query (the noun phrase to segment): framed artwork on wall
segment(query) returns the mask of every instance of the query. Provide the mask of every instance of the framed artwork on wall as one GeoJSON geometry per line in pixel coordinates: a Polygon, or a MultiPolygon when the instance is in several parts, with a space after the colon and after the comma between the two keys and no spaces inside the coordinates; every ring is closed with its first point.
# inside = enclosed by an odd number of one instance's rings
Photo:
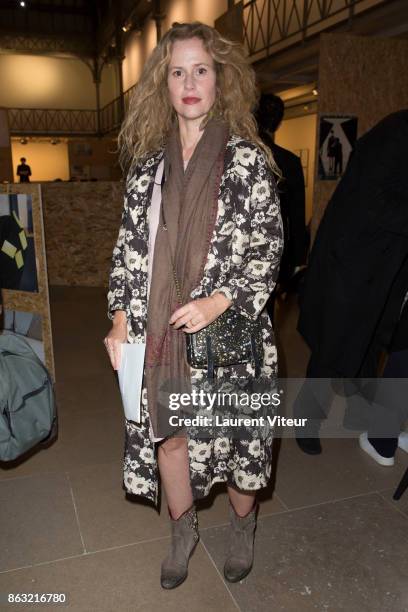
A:
{"type": "Polygon", "coordinates": [[[0,232],[0,261],[1,265],[0,282],[4,312],[2,333],[15,333],[25,336],[37,354],[44,362],[54,382],[55,376],[46,256],[41,195],[41,186],[32,184],[8,184],[0,188],[0,230],[3,224],[3,233],[0,232]]]}
{"type": "Polygon", "coordinates": [[[38,288],[36,261],[33,226],[32,203],[30,194],[0,194],[0,288],[7,289],[37,292],[38,288]]]}
{"type": "Polygon", "coordinates": [[[347,164],[357,138],[357,128],[358,122],[357,117],[353,116],[337,115],[325,115],[320,117],[319,126],[319,143],[318,176],[318,180],[335,180],[340,178],[343,174],[347,166],[347,164]]]}

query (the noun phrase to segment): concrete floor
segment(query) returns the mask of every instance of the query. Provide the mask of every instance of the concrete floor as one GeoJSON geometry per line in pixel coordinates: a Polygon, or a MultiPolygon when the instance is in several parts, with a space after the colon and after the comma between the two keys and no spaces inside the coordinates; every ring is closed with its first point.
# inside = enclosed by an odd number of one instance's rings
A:
{"type": "MultiPolygon", "coordinates": [[[[59,413],[59,439],[52,447],[38,452],[19,465],[0,469],[0,529],[1,533],[0,578],[0,610],[68,609],[83,612],[180,611],[307,612],[311,611],[348,612],[408,612],[408,493],[397,503],[390,498],[407,464],[407,455],[398,450],[395,468],[381,468],[360,450],[355,439],[323,440],[324,453],[317,457],[302,455],[291,438],[281,441],[273,485],[263,495],[257,532],[255,564],[252,573],[241,583],[230,585],[221,578],[227,530],[227,500],[222,486],[213,489],[214,493],[202,506],[199,513],[201,540],[191,561],[188,581],[174,591],[163,591],[159,584],[160,564],[169,544],[165,504],[159,514],[147,504],[127,499],[122,487],[123,419],[119,393],[101,341],[109,327],[104,290],[87,288],[53,288],[51,292],[59,413]],[[7,593],[66,593],[67,604],[10,605],[4,602],[7,593]]],[[[289,300],[278,312],[279,341],[287,375],[302,376],[308,352],[295,331],[296,305],[289,300]]]]}

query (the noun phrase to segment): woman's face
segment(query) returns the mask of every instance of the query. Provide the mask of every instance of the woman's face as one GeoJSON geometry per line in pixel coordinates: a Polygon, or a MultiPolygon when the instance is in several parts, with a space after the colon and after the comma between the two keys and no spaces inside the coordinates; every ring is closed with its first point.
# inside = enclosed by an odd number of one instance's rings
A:
{"type": "Polygon", "coordinates": [[[195,120],[201,118],[208,113],[214,103],[216,95],[216,75],[214,62],[211,56],[205,49],[202,41],[197,38],[173,42],[170,61],[168,69],[168,85],[170,101],[179,116],[186,120],[195,120]]]}

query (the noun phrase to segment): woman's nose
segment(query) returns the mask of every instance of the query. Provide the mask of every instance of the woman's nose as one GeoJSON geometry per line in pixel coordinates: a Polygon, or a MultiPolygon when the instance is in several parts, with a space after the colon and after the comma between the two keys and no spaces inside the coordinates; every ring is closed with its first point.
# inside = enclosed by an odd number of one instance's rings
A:
{"type": "Polygon", "coordinates": [[[195,80],[193,75],[191,75],[187,74],[184,81],[184,85],[186,89],[193,89],[195,86],[195,80]]]}

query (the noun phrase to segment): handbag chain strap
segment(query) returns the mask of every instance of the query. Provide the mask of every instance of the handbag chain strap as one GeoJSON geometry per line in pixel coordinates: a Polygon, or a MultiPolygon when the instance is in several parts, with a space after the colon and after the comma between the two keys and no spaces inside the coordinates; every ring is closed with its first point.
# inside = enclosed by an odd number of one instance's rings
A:
{"type": "MultiPolygon", "coordinates": [[[[167,232],[167,238],[169,242],[169,246],[171,263],[173,276],[174,281],[177,295],[180,304],[183,303],[181,287],[180,286],[174,264],[174,260],[169,237],[167,232]]],[[[161,198],[161,212],[163,219],[163,224],[162,226],[165,231],[168,232],[167,222],[166,222],[163,203],[163,198],[161,198]]],[[[163,165],[163,172],[161,182],[161,190],[162,192],[165,181],[165,174],[164,163],[163,165]]]]}
{"type": "Polygon", "coordinates": [[[174,266],[173,261],[171,262],[172,266],[172,269],[174,281],[175,283],[177,296],[180,304],[182,304],[183,303],[180,286],[174,266]]]}

